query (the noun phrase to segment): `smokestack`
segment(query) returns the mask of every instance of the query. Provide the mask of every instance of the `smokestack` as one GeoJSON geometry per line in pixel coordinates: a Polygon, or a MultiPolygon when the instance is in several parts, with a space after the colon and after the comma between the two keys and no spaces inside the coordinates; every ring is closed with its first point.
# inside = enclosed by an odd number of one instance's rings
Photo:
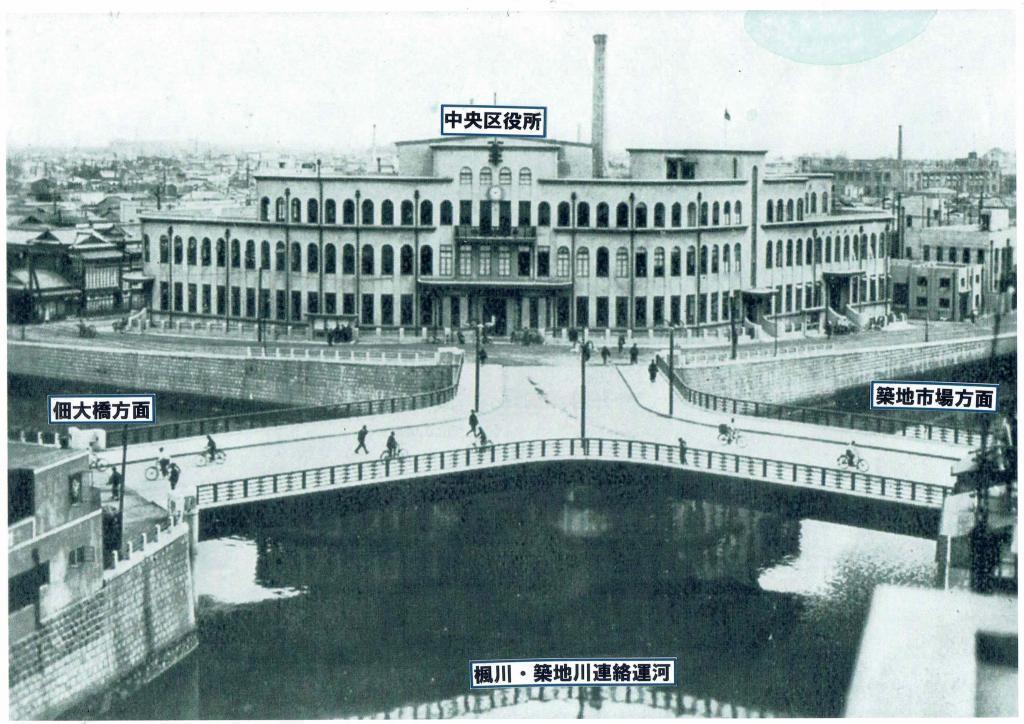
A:
{"type": "Polygon", "coordinates": [[[898,190],[903,193],[904,190],[903,165],[903,140],[902,125],[898,125],[898,145],[897,154],[898,190]]]}
{"type": "Polygon", "coordinates": [[[605,57],[606,35],[600,34],[594,36],[594,57],[592,115],[592,129],[591,140],[593,151],[593,178],[603,178],[605,174],[604,141],[605,75],[605,57]]]}

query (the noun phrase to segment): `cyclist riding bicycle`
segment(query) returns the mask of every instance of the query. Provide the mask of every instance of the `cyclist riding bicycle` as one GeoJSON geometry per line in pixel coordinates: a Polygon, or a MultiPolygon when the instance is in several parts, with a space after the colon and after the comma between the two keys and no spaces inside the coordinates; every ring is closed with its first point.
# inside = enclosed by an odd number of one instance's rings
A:
{"type": "Polygon", "coordinates": [[[720,424],[718,429],[720,435],[725,437],[727,443],[733,443],[737,438],[737,432],[735,422],[735,418],[732,417],[729,424],[720,424]]]}
{"type": "Polygon", "coordinates": [[[167,477],[171,463],[171,457],[165,452],[163,446],[159,450],[157,460],[157,464],[163,477],[167,477]]]}
{"type": "Polygon", "coordinates": [[[855,467],[861,459],[859,452],[856,447],[855,441],[852,441],[846,448],[844,454],[848,465],[855,467]]]}
{"type": "Polygon", "coordinates": [[[399,448],[394,430],[393,430],[389,436],[386,443],[386,449],[388,457],[392,458],[397,455],[399,448]]]}
{"type": "Polygon", "coordinates": [[[205,452],[206,455],[210,461],[213,461],[218,451],[217,445],[216,444],[212,437],[208,434],[206,437],[207,441],[205,452]]]}

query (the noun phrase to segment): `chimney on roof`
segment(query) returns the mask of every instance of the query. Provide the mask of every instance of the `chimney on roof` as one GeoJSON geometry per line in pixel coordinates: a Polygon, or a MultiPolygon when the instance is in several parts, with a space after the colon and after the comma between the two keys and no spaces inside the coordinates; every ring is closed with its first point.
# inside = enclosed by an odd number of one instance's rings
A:
{"type": "Polygon", "coordinates": [[[898,125],[897,170],[898,177],[897,180],[897,190],[901,192],[904,191],[903,164],[903,138],[902,125],[898,125]]]}
{"type": "Polygon", "coordinates": [[[594,43],[594,59],[592,113],[592,131],[591,138],[593,157],[593,178],[603,178],[605,174],[604,141],[605,76],[605,59],[606,35],[598,34],[593,37],[594,43]]]}

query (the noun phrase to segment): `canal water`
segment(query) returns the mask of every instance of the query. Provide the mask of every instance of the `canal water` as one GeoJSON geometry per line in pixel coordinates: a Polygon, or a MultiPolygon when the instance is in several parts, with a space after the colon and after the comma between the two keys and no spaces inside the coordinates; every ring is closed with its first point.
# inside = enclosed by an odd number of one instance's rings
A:
{"type": "Polygon", "coordinates": [[[678,703],[690,697],[780,716],[840,716],[872,592],[879,584],[933,585],[935,540],[814,519],[795,503],[757,496],[752,487],[725,489],[696,474],[688,479],[642,468],[585,466],[508,469],[457,481],[439,480],[348,491],[259,506],[205,524],[197,562],[200,646],[192,655],[106,715],[118,719],[344,718],[378,716],[428,718],[488,715],[511,717],[671,716],[683,713],[674,706],[654,707],[659,698],[601,688],[551,690],[545,701],[528,698],[528,692],[470,692],[467,663],[472,659],[566,657],[678,657],[679,687],[671,693],[678,703]]]}

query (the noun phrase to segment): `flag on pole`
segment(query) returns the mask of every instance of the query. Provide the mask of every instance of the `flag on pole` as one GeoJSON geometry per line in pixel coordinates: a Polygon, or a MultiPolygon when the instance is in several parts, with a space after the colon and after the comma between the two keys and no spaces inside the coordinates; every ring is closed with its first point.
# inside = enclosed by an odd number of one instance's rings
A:
{"type": "Polygon", "coordinates": [[[731,121],[731,117],[729,113],[727,107],[724,112],[724,120],[729,121],[731,121]]]}

